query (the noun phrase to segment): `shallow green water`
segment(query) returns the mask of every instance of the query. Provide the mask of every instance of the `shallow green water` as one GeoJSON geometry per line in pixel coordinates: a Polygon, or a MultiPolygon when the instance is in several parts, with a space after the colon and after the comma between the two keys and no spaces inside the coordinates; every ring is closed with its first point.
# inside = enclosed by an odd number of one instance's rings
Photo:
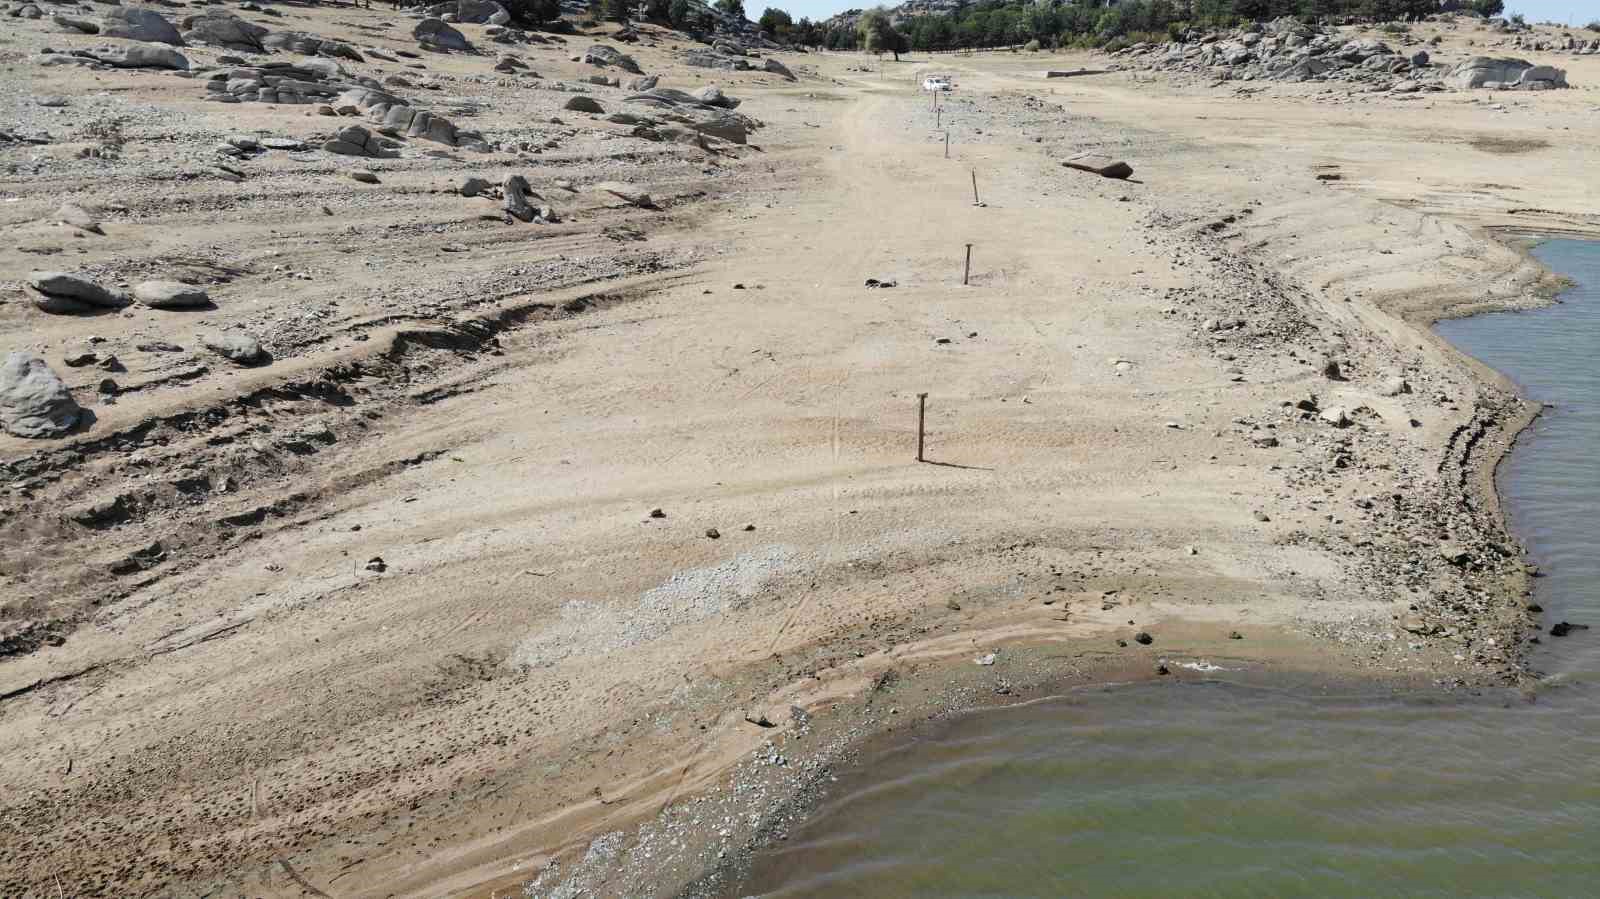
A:
{"type": "MultiPolygon", "coordinates": [[[[1548,639],[1535,661],[1561,685],[1530,705],[1505,697],[1461,701],[1434,696],[1335,694],[1325,688],[1222,682],[1100,688],[1026,706],[967,715],[907,743],[875,750],[841,778],[813,819],[759,859],[742,893],[776,897],[1251,896],[1600,897],[1600,690],[1599,628],[1560,640],[1548,639]]],[[[1542,261],[1580,282],[1554,309],[1445,323],[1439,330],[1455,344],[1517,380],[1531,396],[1555,404],[1501,467],[1500,481],[1514,524],[1547,574],[1536,586],[1548,619],[1600,624],[1600,243],[1552,241],[1535,250],[1542,261]]]]}

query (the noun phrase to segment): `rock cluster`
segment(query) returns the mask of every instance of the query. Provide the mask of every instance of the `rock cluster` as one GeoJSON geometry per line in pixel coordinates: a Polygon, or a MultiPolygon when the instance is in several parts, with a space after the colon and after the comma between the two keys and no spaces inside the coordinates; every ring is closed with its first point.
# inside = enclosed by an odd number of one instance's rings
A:
{"type": "Polygon", "coordinates": [[[206,85],[211,100],[226,102],[260,102],[282,104],[306,104],[326,102],[353,88],[375,89],[375,83],[369,86],[346,76],[333,62],[309,61],[302,64],[282,62],[267,62],[258,66],[223,69],[212,74],[206,85]]]}
{"type": "Polygon", "coordinates": [[[583,57],[583,62],[604,68],[611,67],[617,67],[636,75],[643,75],[642,69],[632,57],[622,53],[614,48],[601,44],[597,44],[587,50],[583,57]]]}
{"type": "Polygon", "coordinates": [[[269,49],[280,49],[308,56],[318,56],[347,59],[358,62],[364,61],[363,55],[350,45],[301,32],[286,31],[268,34],[262,40],[263,46],[269,49]]]}
{"type": "MultiPolygon", "coordinates": [[[[392,158],[398,156],[398,144],[380,135],[376,135],[363,126],[353,125],[340,130],[336,137],[323,143],[322,147],[324,151],[341,155],[392,158]]],[[[409,109],[409,107],[395,107],[399,109],[409,109]]]]}
{"type": "MultiPolygon", "coordinates": [[[[750,133],[763,125],[760,121],[742,114],[731,112],[740,102],[711,85],[692,93],[669,88],[655,88],[627,97],[626,102],[650,106],[662,111],[658,117],[665,122],[686,126],[693,135],[712,137],[737,144],[745,144],[750,133]]],[[[683,131],[650,119],[630,117],[624,120],[611,119],[620,123],[638,124],[646,130],[636,129],[636,136],[704,145],[701,141],[683,131]]]]}
{"type": "Polygon", "coordinates": [[[207,44],[218,47],[245,52],[261,53],[266,52],[265,40],[269,30],[249,22],[234,14],[218,10],[211,10],[204,13],[187,17],[181,20],[182,37],[186,42],[207,44]]]}
{"type": "Polygon", "coordinates": [[[510,22],[511,16],[505,8],[492,0],[454,0],[450,2],[434,4],[424,8],[427,15],[438,18],[442,21],[449,22],[503,26],[510,22]]]}
{"type": "Polygon", "coordinates": [[[1430,60],[1425,51],[1409,56],[1398,53],[1382,41],[1371,39],[1347,40],[1334,29],[1323,30],[1286,17],[1269,23],[1253,23],[1230,31],[1201,33],[1190,31],[1186,40],[1162,44],[1138,43],[1112,55],[1141,61],[1150,69],[1202,73],[1226,80],[1268,80],[1292,82],[1337,81],[1385,84],[1397,77],[1420,79],[1431,74],[1430,60]]]}

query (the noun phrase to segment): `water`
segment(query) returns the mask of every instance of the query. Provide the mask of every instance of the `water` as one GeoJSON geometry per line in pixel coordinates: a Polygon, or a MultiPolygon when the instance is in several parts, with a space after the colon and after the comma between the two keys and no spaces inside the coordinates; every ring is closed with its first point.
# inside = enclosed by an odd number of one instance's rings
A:
{"type": "MultiPolygon", "coordinates": [[[[1045,702],[964,716],[906,743],[871,749],[806,825],[760,857],[742,893],[774,897],[1287,896],[1600,897],[1600,689],[1600,628],[1548,643],[1536,662],[1563,684],[1529,705],[1505,696],[1475,700],[1335,692],[1327,688],[1228,682],[1096,688],[1045,702]]],[[[1548,620],[1600,621],[1600,369],[1600,243],[1551,240],[1534,251],[1546,265],[1580,282],[1557,307],[1533,313],[1482,316],[1439,326],[1450,341],[1516,380],[1530,396],[1556,404],[1517,445],[1499,476],[1514,525],[1548,575],[1536,584],[1548,620]]]]}

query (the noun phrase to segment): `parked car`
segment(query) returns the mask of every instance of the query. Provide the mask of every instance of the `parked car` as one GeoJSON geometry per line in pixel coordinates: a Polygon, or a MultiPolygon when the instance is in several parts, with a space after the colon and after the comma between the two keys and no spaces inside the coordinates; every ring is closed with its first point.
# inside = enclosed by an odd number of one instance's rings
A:
{"type": "Polygon", "coordinates": [[[953,90],[953,86],[950,80],[945,76],[929,76],[923,80],[923,89],[927,91],[936,91],[947,92],[953,90]]]}

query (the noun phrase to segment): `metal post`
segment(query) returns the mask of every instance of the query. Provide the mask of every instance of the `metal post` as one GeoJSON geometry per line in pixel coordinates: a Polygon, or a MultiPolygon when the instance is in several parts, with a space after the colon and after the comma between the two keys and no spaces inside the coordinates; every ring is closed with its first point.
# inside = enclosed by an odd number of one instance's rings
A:
{"type": "Polygon", "coordinates": [[[971,251],[974,244],[966,243],[966,259],[964,268],[963,285],[968,285],[969,281],[970,269],[971,251]]]}
{"type": "Polygon", "coordinates": [[[974,205],[981,205],[979,198],[978,189],[976,181],[976,174],[974,169],[971,173],[974,198],[974,205]]]}
{"type": "Polygon", "coordinates": [[[918,435],[917,454],[916,458],[918,462],[924,462],[925,431],[924,427],[925,423],[925,405],[928,394],[926,392],[918,393],[919,404],[918,417],[918,435]]]}
{"type": "Polygon", "coordinates": [[[947,129],[944,133],[944,158],[948,159],[949,141],[949,133],[947,129]]]}

